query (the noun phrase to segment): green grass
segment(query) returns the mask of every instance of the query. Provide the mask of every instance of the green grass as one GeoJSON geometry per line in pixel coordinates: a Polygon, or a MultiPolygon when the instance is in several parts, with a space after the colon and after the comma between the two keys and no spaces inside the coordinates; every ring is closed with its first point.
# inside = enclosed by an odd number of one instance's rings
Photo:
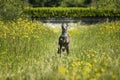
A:
{"type": "Polygon", "coordinates": [[[87,25],[83,27],[79,24],[72,29],[68,30],[71,38],[70,49],[70,54],[68,57],[64,51],[61,58],[57,53],[57,46],[58,39],[60,32],[60,30],[56,29],[50,29],[42,25],[35,22],[32,22],[28,21],[28,25],[27,23],[28,28],[24,30],[22,26],[22,32],[16,32],[16,34],[12,35],[12,32],[18,30],[15,28],[15,25],[19,28],[18,31],[21,30],[21,22],[25,28],[26,21],[18,20],[19,21],[10,25],[9,24],[9,23],[5,24],[5,23],[0,22],[0,28],[2,36],[0,36],[0,67],[0,80],[119,80],[120,78],[120,47],[120,23],[119,21],[107,23],[100,23],[92,25],[87,25]],[[29,31],[29,27],[34,29],[32,32],[29,31]],[[21,33],[28,33],[23,35],[21,33]],[[24,37],[24,35],[25,35],[29,37],[24,37]],[[8,27],[6,28],[2,26],[4,26],[8,27]],[[8,31],[6,32],[7,28],[8,28],[8,31]],[[6,26],[8,25],[11,27],[6,26]],[[4,34],[6,33],[6,36],[4,34]]]}

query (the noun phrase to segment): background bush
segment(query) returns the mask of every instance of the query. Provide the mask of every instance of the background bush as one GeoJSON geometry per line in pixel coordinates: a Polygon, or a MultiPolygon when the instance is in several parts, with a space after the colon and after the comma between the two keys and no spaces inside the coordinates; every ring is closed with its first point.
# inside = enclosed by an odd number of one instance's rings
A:
{"type": "Polygon", "coordinates": [[[24,12],[23,14],[23,10],[27,5],[28,7],[29,2],[28,4],[27,0],[16,0],[18,1],[14,0],[0,0],[0,18],[5,21],[11,20],[15,20],[21,17],[25,17],[24,12]]]}
{"type": "Polygon", "coordinates": [[[25,13],[29,14],[30,15],[32,16],[30,17],[39,18],[74,18],[89,17],[119,17],[120,15],[120,10],[106,9],[102,9],[88,8],[75,8],[77,7],[69,8],[51,8],[45,7],[47,8],[43,7],[45,8],[27,8],[25,9],[25,13]]]}

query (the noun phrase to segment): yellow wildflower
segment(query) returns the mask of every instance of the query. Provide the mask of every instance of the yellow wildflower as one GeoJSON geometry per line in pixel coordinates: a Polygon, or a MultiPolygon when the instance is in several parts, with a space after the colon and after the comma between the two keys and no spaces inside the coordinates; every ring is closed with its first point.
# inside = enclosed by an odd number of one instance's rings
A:
{"type": "Polygon", "coordinates": [[[80,61],[76,63],[78,63],[78,65],[81,65],[80,61]]]}
{"type": "Polygon", "coordinates": [[[97,72],[98,70],[99,69],[95,68],[94,71],[97,72]]]}
{"type": "Polygon", "coordinates": [[[86,62],[86,65],[91,68],[93,66],[88,62],[86,62]]]}
{"type": "Polygon", "coordinates": [[[60,67],[59,70],[60,73],[64,75],[65,75],[65,74],[67,71],[68,70],[64,67],[60,67]]]}
{"type": "Polygon", "coordinates": [[[112,75],[112,79],[115,79],[117,77],[114,75],[112,75]]]}
{"type": "Polygon", "coordinates": [[[101,72],[105,72],[105,69],[101,68],[101,72]]]}
{"type": "Polygon", "coordinates": [[[96,76],[98,78],[102,75],[99,73],[97,73],[96,76]]]}
{"type": "Polygon", "coordinates": [[[94,58],[93,61],[95,64],[97,62],[96,58],[94,58]]]}
{"type": "Polygon", "coordinates": [[[98,80],[96,78],[92,78],[89,80],[98,80]]]}

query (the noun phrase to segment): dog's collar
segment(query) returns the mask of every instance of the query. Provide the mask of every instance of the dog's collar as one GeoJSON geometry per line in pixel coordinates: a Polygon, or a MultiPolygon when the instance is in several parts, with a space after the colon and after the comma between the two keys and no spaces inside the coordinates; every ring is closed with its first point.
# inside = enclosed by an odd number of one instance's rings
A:
{"type": "Polygon", "coordinates": [[[69,35],[66,33],[62,33],[61,36],[63,37],[67,37],[69,35]]]}

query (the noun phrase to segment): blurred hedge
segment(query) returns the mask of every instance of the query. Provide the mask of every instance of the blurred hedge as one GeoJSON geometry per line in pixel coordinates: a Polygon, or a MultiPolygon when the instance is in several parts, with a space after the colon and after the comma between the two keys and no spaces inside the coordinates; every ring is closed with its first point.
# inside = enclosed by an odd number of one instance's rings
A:
{"type": "Polygon", "coordinates": [[[41,7],[37,8],[27,8],[23,11],[28,14],[32,17],[39,18],[74,18],[89,17],[120,17],[120,10],[106,9],[105,10],[101,9],[89,8],[73,8],[75,7],[71,8],[48,8],[50,7],[46,8],[47,7],[39,8],[41,7]]]}

